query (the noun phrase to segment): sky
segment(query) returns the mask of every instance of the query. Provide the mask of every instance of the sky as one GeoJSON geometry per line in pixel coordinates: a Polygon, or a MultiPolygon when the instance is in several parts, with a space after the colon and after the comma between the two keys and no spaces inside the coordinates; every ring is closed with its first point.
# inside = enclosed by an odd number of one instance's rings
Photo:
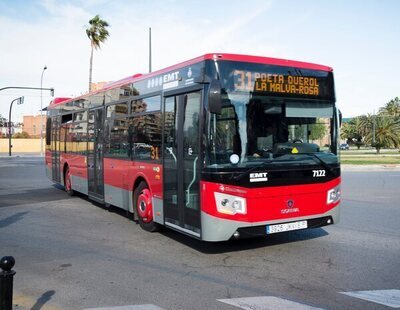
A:
{"type": "MultiPolygon", "coordinates": [[[[313,0],[203,0],[199,1],[179,0],[63,0],[0,0],[0,88],[14,86],[40,87],[43,66],[48,66],[43,75],[43,87],[55,87],[55,97],[73,97],[85,93],[88,88],[90,42],[85,32],[89,20],[98,14],[110,24],[110,37],[94,55],[93,81],[115,81],[134,74],[148,72],[148,28],[152,27],[152,69],[157,70],[208,53],[237,53],[304,61],[333,67],[337,104],[345,118],[375,112],[390,100],[400,95],[400,2],[396,0],[357,1],[337,0],[333,1],[313,0]]],[[[24,105],[13,105],[12,119],[22,121],[22,115],[39,115],[41,106],[46,107],[52,98],[48,91],[43,91],[41,104],[40,91],[14,90],[0,91],[0,114],[7,119],[11,101],[21,96],[25,97],[24,105]]]]}

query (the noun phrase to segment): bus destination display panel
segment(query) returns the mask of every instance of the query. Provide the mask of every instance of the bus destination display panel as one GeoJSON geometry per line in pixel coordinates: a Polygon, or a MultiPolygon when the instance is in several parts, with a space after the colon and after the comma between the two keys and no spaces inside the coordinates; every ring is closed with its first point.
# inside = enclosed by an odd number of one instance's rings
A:
{"type": "Polygon", "coordinates": [[[313,99],[334,100],[333,77],[331,72],[302,69],[288,67],[247,63],[229,62],[225,62],[219,66],[223,72],[222,76],[228,77],[224,80],[225,84],[224,87],[229,92],[248,92],[281,97],[295,97],[313,99]]]}

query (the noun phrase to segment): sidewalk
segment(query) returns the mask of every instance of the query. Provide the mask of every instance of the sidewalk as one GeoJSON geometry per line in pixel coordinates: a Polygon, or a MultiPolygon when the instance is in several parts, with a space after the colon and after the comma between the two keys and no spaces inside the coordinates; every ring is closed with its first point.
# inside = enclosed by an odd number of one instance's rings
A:
{"type": "Polygon", "coordinates": [[[362,172],[369,171],[400,171],[400,165],[392,164],[384,164],[364,165],[350,165],[342,164],[341,166],[341,170],[344,171],[364,171],[362,172]]]}
{"type": "Polygon", "coordinates": [[[43,157],[44,159],[44,156],[41,156],[40,153],[35,152],[33,153],[25,152],[27,153],[12,153],[12,156],[10,157],[8,152],[0,152],[0,158],[10,158],[27,157],[43,157]]]}

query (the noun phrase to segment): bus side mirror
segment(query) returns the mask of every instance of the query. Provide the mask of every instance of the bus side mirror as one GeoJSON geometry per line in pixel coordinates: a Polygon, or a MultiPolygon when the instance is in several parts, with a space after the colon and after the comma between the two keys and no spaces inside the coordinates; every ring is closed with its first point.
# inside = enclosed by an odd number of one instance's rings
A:
{"type": "Polygon", "coordinates": [[[339,124],[341,127],[342,123],[342,113],[339,109],[338,111],[339,117],[339,124]]]}
{"type": "Polygon", "coordinates": [[[213,79],[215,80],[212,80],[209,87],[208,98],[208,108],[210,112],[210,113],[219,114],[221,113],[222,102],[221,91],[222,88],[220,83],[219,80],[213,79]]]}

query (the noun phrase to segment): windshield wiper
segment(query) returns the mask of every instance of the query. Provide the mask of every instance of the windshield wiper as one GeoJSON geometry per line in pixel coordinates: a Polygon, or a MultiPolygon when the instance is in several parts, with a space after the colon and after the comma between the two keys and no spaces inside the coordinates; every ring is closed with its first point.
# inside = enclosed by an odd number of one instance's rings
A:
{"type": "Polygon", "coordinates": [[[260,165],[255,166],[243,172],[238,175],[232,177],[233,180],[237,181],[241,179],[242,179],[242,177],[255,170],[261,169],[265,167],[269,164],[273,162],[272,160],[267,160],[269,161],[265,161],[260,165]]]}
{"type": "Polygon", "coordinates": [[[310,156],[314,159],[316,159],[316,162],[320,164],[330,172],[333,174],[334,174],[334,170],[333,169],[329,164],[324,161],[318,156],[314,153],[299,153],[299,155],[305,154],[310,156]]]}

